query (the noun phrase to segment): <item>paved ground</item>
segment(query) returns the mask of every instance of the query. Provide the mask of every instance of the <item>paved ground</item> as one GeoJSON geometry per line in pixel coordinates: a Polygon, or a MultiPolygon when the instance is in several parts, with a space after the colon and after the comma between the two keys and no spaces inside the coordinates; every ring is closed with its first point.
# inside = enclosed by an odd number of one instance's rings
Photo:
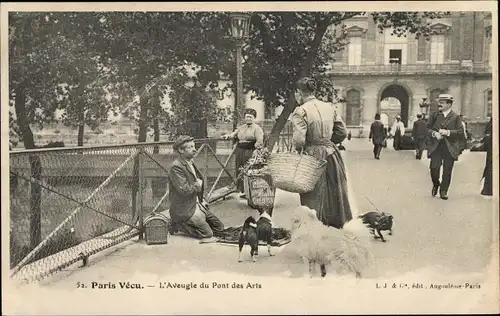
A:
{"type": "MultiPolygon", "coordinates": [[[[373,209],[366,196],[381,210],[392,213],[396,219],[395,234],[388,237],[387,244],[370,240],[376,260],[367,273],[366,278],[378,279],[430,268],[438,269],[442,273],[472,273],[484,271],[491,259],[491,244],[493,236],[493,201],[479,196],[480,180],[485,156],[481,153],[466,153],[460,160],[454,170],[448,202],[430,196],[431,185],[427,161],[415,161],[413,151],[396,152],[390,148],[383,151],[380,160],[373,160],[370,145],[367,139],[354,139],[345,144],[348,150],[345,154],[353,197],[359,214],[373,209]]],[[[237,263],[237,247],[219,244],[200,245],[194,240],[180,236],[172,236],[168,245],[149,246],[141,242],[129,241],[97,257],[91,257],[91,267],[69,269],[43,282],[46,287],[57,289],[74,289],[77,282],[90,281],[128,280],[138,273],[166,276],[192,271],[210,272],[225,271],[248,276],[283,276],[298,277],[304,274],[305,267],[286,247],[276,248],[277,256],[269,258],[263,248],[259,263],[253,264],[245,251],[247,262],[237,263]]],[[[256,213],[235,196],[213,206],[214,212],[223,219],[227,226],[239,226],[247,215],[256,213]]],[[[274,221],[278,226],[288,227],[287,215],[299,202],[297,195],[279,191],[276,197],[274,221]]]]}
{"type": "MultiPolygon", "coordinates": [[[[388,236],[389,243],[372,242],[377,266],[369,275],[375,276],[390,273],[402,273],[430,265],[440,265],[451,271],[469,272],[482,270],[489,261],[490,246],[492,238],[492,201],[479,196],[479,183],[484,161],[483,153],[468,153],[462,157],[454,170],[448,201],[430,197],[431,185],[427,161],[415,161],[412,150],[396,152],[390,148],[383,151],[380,160],[373,160],[368,140],[356,139],[347,144],[346,162],[358,212],[362,213],[373,209],[366,196],[382,211],[390,212],[396,219],[395,236],[388,236]]],[[[166,273],[174,273],[183,269],[183,262],[207,271],[222,268],[237,272],[255,274],[275,274],[289,268],[294,272],[303,270],[302,264],[286,255],[268,258],[262,254],[260,265],[237,263],[237,250],[232,246],[217,244],[200,245],[194,240],[180,236],[173,236],[169,245],[148,246],[142,243],[133,241],[118,247],[115,252],[96,262],[92,266],[53,284],[55,286],[73,286],[73,278],[96,279],[110,269],[119,265],[124,274],[141,269],[153,273],[159,269],[166,273]]],[[[214,212],[223,219],[226,226],[238,226],[249,215],[255,215],[255,211],[249,208],[236,195],[213,206],[214,212]]],[[[287,227],[287,211],[300,203],[297,195],[283,192],[277,192],[274,220],[278,226],[287,227]]]]}

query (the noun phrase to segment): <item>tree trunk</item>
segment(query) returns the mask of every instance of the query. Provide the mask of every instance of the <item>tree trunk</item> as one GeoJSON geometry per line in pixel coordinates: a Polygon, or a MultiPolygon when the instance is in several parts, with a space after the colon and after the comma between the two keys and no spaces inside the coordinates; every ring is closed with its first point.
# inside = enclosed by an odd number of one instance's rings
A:
{"type": "Polygon", "coordinates": [[[83,123],[78,126],[77,147],[82,147],[84,142],[84,127],[85,127],[83,123]]]}
{"type": "MultiPolygon", "coordinates": [[[[159,142],[160,138],[160,131],[159,124],[159,120],[156,116],[153,120],[154,138],[154,142],[159,142]]],[[[159,153],[159,149],[158,145],[155,145],[153,151],[153,153],[157,154],[159,153]]]]}
{"type": "MultiPolygon", "coordinates": [[[[296,101],[294,95],[294,91],[291,91],[288,98],[287,103],[280,115],[273,126],[271,132],[271,136],[267,144],[268,151],[271,151],[279,137],[279,135],[286,124],[288,118],[297,106],[296,101]]],[[[309,75],[310,68],[312,67],[314,59],[316,56],[324,35],[326,33],[329,23],[324,21],[318,23],[315,34],[315,36],[312,42],[311,47],[306,58],[301,67],[299,74],[299,78],[309,75]]]]}
{"type": "MultiPolygon", "coordinates": [[[[161,94],[156,86],[154,87],[155,91],[153,103],[154,111],[153,124],[154,138],[154,142],[159,142],[160,140],[160,135],[159,118],[161,107],[161,99],[160,101],[161,94]]],[[[153,153],[159,153],[159,147],[155,144],[153,151],[153,153]]]]}
{"type": "MultiPolygon", "coordinates": [[[[32,250],[41,242],[41,207],[42,191],[39,184],[31,182],[30,203],[30,214],[29,218],[30,222],[30,244],[32,250]]],[[[29,125],[25,103],[26,99],[24,90],[20,87],[15,92],[15,109],[21,135],[25,149],[34,149],[36,148],[32,131],[29,125]]],[[[40,158],[36,153],[29,156],[31,178],[32,177],[39,181],[41,180],[42,168],[40,158]]]]}
{"type": "Polygon", "coordinates": [[[84,138],[85,116],[85,105],[84,96],[86,83],[85,80],[85,74],[81,73],[81,80],[78,89],[78,112],[79,110],[78,117],[79,124],[78,126],[77,145],[80,147],[84,146],[83,145],[84,138]]]}
{"type": "Polygon", "coordinates": [[[146,142],[147,136],[148,124],[147,124],[149,120],[148,119],[148,96],[149,95],[145,94],[141,96],[140,101],[140,110],[139,125],[138,142],[146,142]]]}

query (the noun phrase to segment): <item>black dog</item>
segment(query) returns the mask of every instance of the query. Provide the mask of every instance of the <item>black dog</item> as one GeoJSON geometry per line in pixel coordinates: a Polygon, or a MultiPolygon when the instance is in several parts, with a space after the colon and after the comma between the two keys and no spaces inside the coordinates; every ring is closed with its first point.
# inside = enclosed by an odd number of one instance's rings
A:
{"type": "Polygon", "coordinates": [[[382,242],[386,242],[381,232],[389,230],[389,235],[392,235],[392,231],[394,224],[394,220],[393,216],[387,213],[381,212],[381,213],[373,211],[357,216],[362,219],[363,224],[364,224],[370,229],[370,233],[375,236],[373,237],[376,239],[380,238],[382,242]],[[375,234],[375,230],[379,235],[375,234]]]}
{"type": "Polygon", "coordinates": [[[257,262],[258,250],[258,245],[261,240],[267,242],[268,251],[269,255],[273,256],[271,251],[272,233],[272,223],[271,218],[267,212],[268,211],[261,211],[260,217],[258,221],[257,221],[251,216],[246,219],[240,232],[238,246],[239,244],[239,254],[238,261],[241,262],[241,255],[242,249],[246,242],[251,248],[250,252],[253,262],[257,262]]]}

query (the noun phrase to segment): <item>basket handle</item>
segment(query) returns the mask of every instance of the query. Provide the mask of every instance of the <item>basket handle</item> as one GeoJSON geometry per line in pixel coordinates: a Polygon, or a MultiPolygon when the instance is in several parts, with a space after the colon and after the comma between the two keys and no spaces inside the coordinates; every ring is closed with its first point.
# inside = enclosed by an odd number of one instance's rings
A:
{"type": "Polygon", "coordinates": [[[326,165],[327,161],[328,160],[322,159],[321,162],[320,167],[319,165],[318,169],[322,168],[326,165]]]}

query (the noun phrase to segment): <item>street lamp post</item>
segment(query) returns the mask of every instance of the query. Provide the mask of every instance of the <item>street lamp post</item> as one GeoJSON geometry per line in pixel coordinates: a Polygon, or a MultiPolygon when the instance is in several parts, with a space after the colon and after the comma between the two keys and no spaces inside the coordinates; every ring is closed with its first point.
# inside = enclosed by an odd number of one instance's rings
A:
{"type": "Polygon", "coordinates": [[[427,97],[423,97],[422,101],[419,105],[422,111],[421,112],[427,116],[428,114],[428,110],[430,106],[430,103],[427,102],[427,97]]]}
{"type": "Polygon", "coordinates": [[[236,40],[236,68],[237,72],[236,77],[236,90],[235,107],[234,111],[238,118],[234,120],[233,125],[234,129],[243,120],[245,107],[245,99],[243,91],[242,64],[242,47],[246,38],[248,37],[248,33],[250,21],[250,15],[243,13],[230,13],[231,22],[230,27],[232,37],[236,40]]]}

